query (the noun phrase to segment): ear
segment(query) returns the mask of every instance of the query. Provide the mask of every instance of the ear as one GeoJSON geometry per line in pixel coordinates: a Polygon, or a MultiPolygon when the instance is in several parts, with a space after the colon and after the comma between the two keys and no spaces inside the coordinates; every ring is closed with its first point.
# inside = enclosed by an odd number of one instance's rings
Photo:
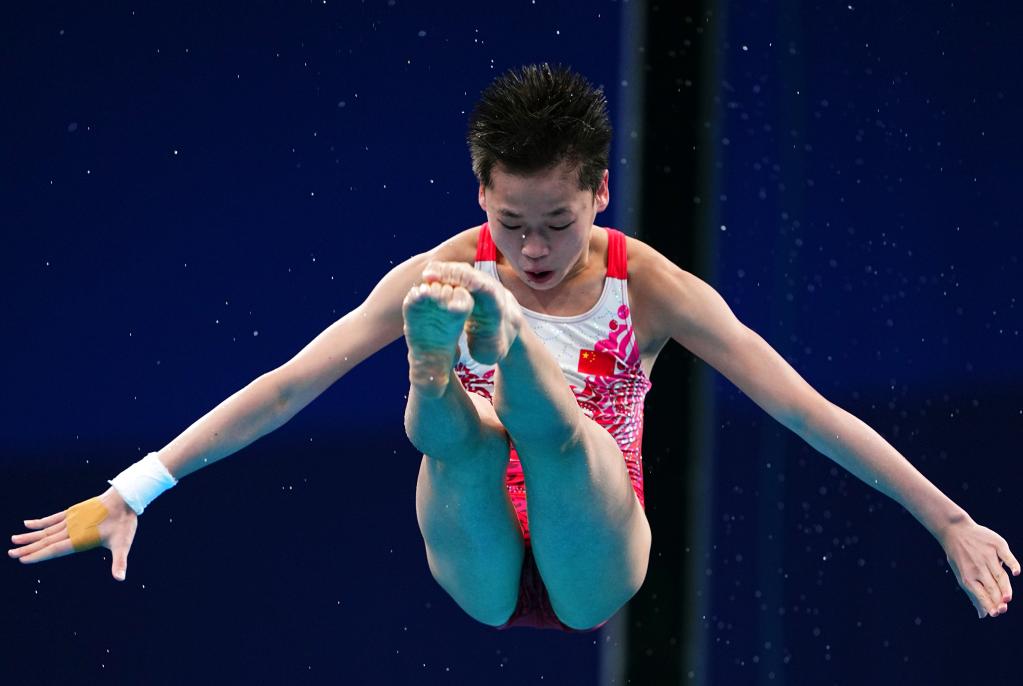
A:
{"type": "Polygon", "coordinates": [[[485,191],[485,185],[481,182],[479,187],[478,196],[478,202],[482,210],[486,213],[487,209],[485,191]]]}
{"type": "Polygon", "coordinates": [[[607,169],[605,169],[600,183],[594,196],[595,204],[595,208],[598,213],[601,212],[607,208],[609,204],[609,173],[607,169]]]}

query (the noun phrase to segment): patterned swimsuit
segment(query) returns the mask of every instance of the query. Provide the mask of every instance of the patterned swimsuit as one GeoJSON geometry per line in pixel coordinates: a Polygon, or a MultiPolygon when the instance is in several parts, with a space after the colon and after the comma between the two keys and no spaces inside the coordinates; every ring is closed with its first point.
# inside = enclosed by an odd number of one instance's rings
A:
{"type": "MultiPolygon", "coordinates": [[[[608,259],[603,291],[597,303],[586,313],[570,317],[548,315],[522,308],[525,320],[559,364],[583,412],[613,435],[622,452],[631,482],[640,504],[644,505],[641,447],[644,398],[651,385],[640,364],[640,355],[631,317],[628,298],[628,273],[625,235],[616,230],[605,228],[608,238],[608,259]]],[[[513,445],[509,445],[509,462],[506,474],[507,491],[517,515],[526,545],[517,606],[511,618],[502,628],[525,626],[574,631],[559,620],[553,610],[531,551],[525,484],[521,464],[513,445]]],[[[492,402],[494,366],[480,364],[469,356],[464,332],[459,341],[460,356],[455,371],[465,389],[492,402]]],[[[483,224],[479,235],[475,267],[500,281],[496,264],[497,251],[487,224],[483,224]]]]}

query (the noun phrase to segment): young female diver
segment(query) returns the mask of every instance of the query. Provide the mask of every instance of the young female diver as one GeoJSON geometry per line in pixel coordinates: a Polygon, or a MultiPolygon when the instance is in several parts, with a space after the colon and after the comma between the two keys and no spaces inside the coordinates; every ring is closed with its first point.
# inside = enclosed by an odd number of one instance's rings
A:
{"type": "Polygon", "coordinates": [[[119,474],[105,493],[43,519],[24,522],[31,532],[14,536],[11,556],[29,564],[102,545],[113,552],[113,577],[125,579],[127,556],[143,507],[179,479],[238,450],[280,426],[361,361],[405,334],[411,381],[405,418],[406,435],[423,454],[415,500],[429,567],[436,580],[470,616],[493,627],[530,626],[576,631],[599,628],[639,589],[646,573],[652,536],[644,512],[641,458],[642,408],[654,360],[669,339],[680,343],[726,376],[774,418],[865,482],[904,505],[939,541],[960,584],[982,617],[1005,612],[1012,593],[1003,562],[1018,576],[1021,567],[1000,535],[977,524],[866,424],[819,395],[758,334],[740,323],[716,291],[642,242],[593,223],[608,204],[608,154],[611,134],[603,93],[569,70],[541,65],[508,72],[486,88],[471,117],[468,140],[486,222],[453,236],[425,254],[415,255],[386,274],[363,303],[321,333],[289,361],[235,393],[166,446],[119,474]]]}

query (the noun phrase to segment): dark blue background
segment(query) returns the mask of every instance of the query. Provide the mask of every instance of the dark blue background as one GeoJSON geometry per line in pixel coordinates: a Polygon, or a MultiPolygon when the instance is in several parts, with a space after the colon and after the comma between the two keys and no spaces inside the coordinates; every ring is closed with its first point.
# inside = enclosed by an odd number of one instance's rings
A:
{"type": "MultiPolygon", "coordinates": [[[[1016,50],[1020,11],[1004,2],[978,6],[962,3],[728,3],[727,29],[719,47],[721,66],[715,133],[719,224],[716,228],[718,258],[713,281],[739,317],[762,335],[823,395],[869,424],[977,521],[1002,534],[1020,559],[1023,537],[1019,508],[1019,444],[1023,431],[1023,298],[1021,217],[1019,208],[1023,68],[1016,50]]],[[[773,421],[723,378],[716,375],[715,500],[709,520],[713,557],[706,565],[713,610],[703,623],[711,683],[874,684],[1021,684],[1014,638],[1021,635],[1019,607],[982,622],[960,590],[935,539],[897,504],[860,482],[773,421]]]]}
{"type": "MultiPolygon", "coordinates": [[[[482,88],[500,71],[532,61],[565,62],[607,88],[620,141],[619,3],[416,4],[383,2],[91,8],[59,3],[9,9],[0,29],[0,217],[6,387],[0,436],[4,521],[9,529],[95,494],[126,464],[163,445],[234,391],[283,362],[362,299],[391,266],[482,220],[463,137],[467,113],[482,88]]],[[[877,429],[953,499],[1023,552],[1023,531],[1013,507],[1023,413],[1020,299],[1020,66],[1016,52],[1018,11],[1005,4],[979,9],[919,3],[809,6],[763,3],[722,5],[715,116],[704,123],[716,171],[715,196],[679,202],[715,202],[720,218],[716,271],[701,275],[823,394],[877,429]]],[[[15,683],[213,683],[596,683],[601,635],[491,630],[470,620],[429,577],[412,501],[419,458],[400,428],[408,376],[401,342],[357,368],[285,426],[164,495],[142,517],[124,585],[109,578],[109,553],[98,551],[28,568],[4,566],[5,668],[15,683]]],[[[934,683],[958,674],[958,683],[1020,683],[1007,654],[1019,632],[1018,610],[980,623],[948,571],[940,547],[898,506],[839,469],[770,419],[726,381],[717,376],[711,557],[705,563],[712,610],[702,621],[710,683],[934,683]]],[[[611,180],[631,171],[616,147],[611,180]]]]}
{"type": "MultiPolygon", "coordinates": [[[[566,62],[615,93],[619,6],[611,1],[586,8],[524,2],[503,8],[395,2],[79,6],[65,3],[8,9],[0,45],[5,107],[0,108],[0,173],[6,378],[1,435],[6,529],[100,492],[117,470],[168,441],[251,379],[285,362],[324,328],[358,304],[391,266],[482,220],[464,139],[467,114],[482,88],[504,69],[535,61],[566,62]]],[[[109,553],[98,551],[24,569],[5,564],[5,669],[16,683],[159,683],[451,683],[594,682],[598,667],[597,635],[574,637],[524,630],[497,633],[467,617],[430,577],[416,520],[413,499],[420,456],[406,440],[401,422],[408,382],[404,345],[398,342],[353,372],[284,427],[223,462],[183,482],[144,513],[123,586],[109,578],[109,553]]]]}

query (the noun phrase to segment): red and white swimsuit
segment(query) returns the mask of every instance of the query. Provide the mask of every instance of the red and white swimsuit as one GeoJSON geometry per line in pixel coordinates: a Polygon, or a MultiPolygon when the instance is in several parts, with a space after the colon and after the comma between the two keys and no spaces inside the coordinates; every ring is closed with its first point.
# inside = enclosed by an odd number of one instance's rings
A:
{"type": "MultiPolygon", "coordinates": [[[[624,233],[605,227],[608,237],[608,259],[603,291],[597,303],[588,312],[574,316],[554,316],[522,308],[525,320],[559,364],[583,412],[607,430],[615,439],[624,457],[632,485],[640,503],[644,505],[641,447],[644,397],[652,385],[640,365],[640,354],[629,309],[626,241],[624,233]]],[[[466,391],[481,395],[492,402],[494,366],[480,364],[469,356],[464,332],[459,341],[460,357],[454,369],[466,391]]],[[[509,496],[515,508],[529,552],[529,532],[523,471],[514,447],[510,446],[510,457],[505,479],[509,496]]],[[[475,267],[500,281],[496,265],[497,250],[487,224],[483,224],[479,234],[475,267]]],[[[539,608],[533,608],[533,620],[523,616],[508,625],[552,626],[539,608]]],[[[520,605],[525,601],[527,571],[524,566],[520,605]]],[[[567,629],[554,617],[554,626],[567,629]]],[[[522,615],[528,615],[530,608],[523,608],[522,615]]]]}

